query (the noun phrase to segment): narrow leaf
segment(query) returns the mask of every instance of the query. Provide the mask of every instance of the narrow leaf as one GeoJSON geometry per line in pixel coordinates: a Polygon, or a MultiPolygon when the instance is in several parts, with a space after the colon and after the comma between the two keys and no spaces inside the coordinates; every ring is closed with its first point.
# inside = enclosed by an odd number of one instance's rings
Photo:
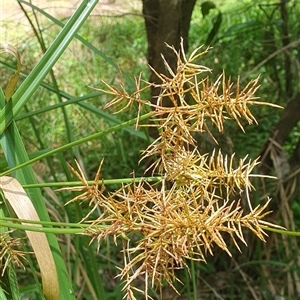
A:
{"type": "Polygon", "coordinates": [[[43,80],[57,61],[72,40],[78,30],[84,22],[98,2],[98,0],[84,0],[80,5],[48,49],[42,58],[17,90],[13,96],[10,105],[5,105],[0,111],[0,135],[4,132],[11,122],[13,118],[17,116],[18,114],[40,85],[43,80]]]}

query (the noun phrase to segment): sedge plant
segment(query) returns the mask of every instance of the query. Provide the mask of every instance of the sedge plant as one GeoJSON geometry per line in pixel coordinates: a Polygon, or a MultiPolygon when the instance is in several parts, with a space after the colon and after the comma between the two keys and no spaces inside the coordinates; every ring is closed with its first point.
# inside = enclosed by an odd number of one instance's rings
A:
{"type": "Polygon", "coordinates": [[[99,90],[112,96],[112,100],[104,106],[116,112],[128,111],[137,106],[138,115],[135,120],[135,126],[157,127],[158,136],[141,154],[141,161],[148,159],[152,162],[146,172],[156,176],[155,182],[150,182],[144,178],[133,178],[131,183],[125,183],[116,191],[106,193],[105,178],[101,177],[102,160],[93,182],[89,183],[78,163],[76,169],[70,168],[83,185],[75,187],[63,187],[61,191],[74,191],[82,192],[67,203],[87,202],[91,210],[80,222],[90,225],[83,231],[97,242],[99,247],[105,238],[112,236],[115,243],[121,243],[123,250],[123,265],[120,269],[119,277],[123,280],[124,299],[136,299],[136,294],[141,293],[145,299],[152,299],[149,293],[150,288],[156,288],[161,296],[164,283],[168,284],[176,291],[175,282],[180,281],[176,273],[177,269],[188,268],[187,260],[205,262],[208,255],[213,255],[216,247],[220,248],[232,256],[228,244],[229,240],[240,250],[241,243],[247,245],[243,232],[247,228],[261,240],[265,241],[265,227],[280,227],[266,221],[265,217],[269,214],[267,208],[270,198],[264,204],[253,207],[249,193],[254,189],[250,178],[263,175],[251,174],[259,161],[245,158],[236,160],[234,155],[226,155],[217,149],[210,154],[199,152],[194,134],[208,133],[217,144],[217,139],[214,134],[215,129],[222,134],[225,123],[232,119],[244,132],[243,119],[250,124],[257,122],[250,110],[250,105],[275,105],[259,101],[255,94],[258,88],[258,78],[251,81],[242,89],[239,82],[235,84],[226,78],[223,72],[214,83],[210,81],[210,69],[197,63],[198,59],[210,49],[201,52],[199,47],[187,58],[181,41],[180,51],[168,45],[173,51],[177,59],[177,68],[173,71],[163,56],[162,60],[170,76],[156,73],[161,83],[151,83],[142,80],[140,76],[135,79],[136,91],[130,94],[126,91],[125,84],[121,77],[120,86],[114,86],[104,82],[105,88],[99,90]],[[144,90],[150,89],[152,85],[161,90],[155,102],[143,99],[141,95],[144,90]],[[242,207],[241,200],[244,194],[249,207],[242,207]],[[164,106],[165,99],[172,102],[171,106],[164,106]],[[143,277],[142,283],[136,284],[137,279],[143,277]],[[150,119],[147,124],[143,123],[144,119],[150,119]]]}
{"type": "MultiPolygon", "coordinates": [[[[173,71],[163,57],[164,64],[170,75],[156,74],[161,83],[148,83],[139,76],[135,80],[136,90],[132,93],[128,92],[122,75],[119,87],[104,83],[105,87],[94,93],[76,98],[63,93],[68,101],[59,103],[57,108],[106,93],[113,98],[104,108],[119,112],[137,111],[136,118],[122,123],[108,113],[96,110],[103,117],[117,125],[53,149],[29,159],[15,121],[30,114],[20,116],[19,113],[40,85],[46,85],[42,81],[74,36],[87,45],[86,41],[75,34],[97,1],[84,1],[36,67],[14,94],[12,87],[4,94],[0,93],[1,107],[0,117],[1,145],[8,163],[8,170],[1,172],[0,182],[3,198],[9,202],[8,207],[14,207],[12,199],[21,195],[29,204],[33,203],[38,216],[26,215],[24,207],[15,210],[18,219],[5,217],[8,209],[1,210],[1,245],[2,281],[9,281],[0,292],[3,300],[8,295],[13,299],[20,299],[15,268],[27,268],[27,263],[31,264],[31,274],[37,273],[29,257],[30,248],[25,246],[25,239],[14,236],[20,229],[27,232],[47,234],[48,243],[44,235],[27,235],[40,265],[43,288],[37,288],[42,298],[53,299],[75,299],[66,266],[61,255],[57,240],[53,234],[77,234],[77,242],[84,234],[101,247],[104,239],[111,236],[115,243],[122,246],[123,264],[118,267],[125,299],[135,299],[140,293],[144,299],[151,298],[149,290],[156,288],[161,296],[165,282],[175,290],[179,279],[176,270],[185,268],[189,274],[189,261],[203,262],[219,248],[231,255],[229,241],[239,249],[245,244],[244,229],[250,229],[260,240],[265,241],[265,229],[281,232],[279,227],[266,221],[268,200],[261,206],[253,207],[250,194],[254,189],[251,179],[263,175],[251,174],[259,161],[245,158],[237,160],[234,155],[228,156],[218,149],[210,153],[201,153],[197,146],[195,134],[209,134],[217,145],[216,131],[224,132],[226,122],[233,121],[243,130],[243,122],[258,123],[250,110],[250,105],[275,105],[259,101],[255,94],[258,88],[258,78],[251,81],[243,88],[227,79],[223,72],[214,83],[210,81],[211,69],[196,63],[208,50],[201,52],[199,47],[187,58],[183,47],[178,51],[169,45],[177,58],[177,68],[173,71]],[[69,167],[79,181],[54,182],[37,184],[30,165],[41,160],[113,132],[124,129],[143,138],[142,132],[134,131],[131,127],[156,127],[159,136],[141,153],[141,163],[152,161],[147,171],[151,176],[105,180],[101,175],[103,159],[92,182],[87,179],[81,165],[77,163],[77,169],[69,167]],[[68,207],[78,209],[78,203],[87,202],[90,210],[78,223],[50,222],[40,191],[40,187],[62,187],[61,191],[81,192],[68,202],[68,207]],[[142,93],[153,86],[161,90],[155,102],[143,99],[142,93]],[[112,192],[106,192],[109,184],[121,184],[120,188],[112,192]],[[53,285],[45,276],[48,272],[58,285],[54,294],[53,285]],[[49,265],[43,263],[50,261],[51,253],[56,266],[49,271],[49,265]],[[50,244],[45,248],[33,248],[34,238],[37,245],[50,244]],[[242,207],[241,197],[246,197],[248,207],[242,207]],[[164,106],[166,98],[173,106],[164,106]],[[12,174],[18,181],[11,178],[7,174],[12,174]],[[23,189],[28,190],[29,198],[23,189]]],[[[97,280],[97,266],[91,246],[85,264],[87,275],[90,279],[89,291],[93,299],[105,299],[102,283],[97,280]]],[[[5,45],[6,49],[13,53],[19,61],[18,53],[5,45]]],[[[50,108],[40,108],[39,114],[50,108]]],[[[87,104],[80,103],[81,107],[89,108],[87,104]]]]}

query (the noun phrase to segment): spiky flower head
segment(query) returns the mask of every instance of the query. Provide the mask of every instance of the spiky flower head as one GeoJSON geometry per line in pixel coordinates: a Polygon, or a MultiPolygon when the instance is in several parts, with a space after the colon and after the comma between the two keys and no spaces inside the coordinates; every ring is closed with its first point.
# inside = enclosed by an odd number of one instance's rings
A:
{"type": "Polygon", "coordinates": [[[12,231],[8,231],[0,234],[0,258],[1,276],[3,276],[7,268],[10,264],[14,264],[16,267],[25,269],[25,265],[22,263],[26,261],[26,254],[24,251],[20,250],[20,247],[22,247],[21,239],[19,238],[11,237],[12,231]]]}
{"type": "Polygon", "coordinates": [[[155,184],[148,183],[144,180],[134,181],[130,184],[124,185],[117,191],[104,194],[104,181],[100,177],[100,166],[92,186],[88,185],[83,173],[72,170],[83,182],[83,186],[76,189],[84,192],[69,202],[88,200],[93,212],[98,206],[101,213],[98,218],[89,221],[91,225],[86,232],[99,242],[107,236],[113,236],[116,243],[120,239],[123,247],[124,267],[120,269],[120,277],[125,281],[124,290],[126,299],[135,299],[135,291],[144,293],[145,299],[149,298],[148,291],[149,287],[158,287],[161,291],[164,280],[175,289],[174,282],[179,280],[176,275],[176,270],[184,267],[188,268],[187,260],[196,260],[205,262],[207,255],[213,254],[217,246],[231,255],[226,236],[240,249],[240,243],[246,244],[243,233],[244,228],[248,228],[263,242],[266,235],[262,227],[266,225],[277,227],[262,220],[267,214],[266,209],[270,199],[263,205],[252,208],[249,192],[253,187],[250,179],[254,176],[251,172],[258,163],[258,159],[247,161],[247,157],[236,161],[234,155],[225,155],[219,150],[210,154],[200,154],[192,132],[208,133],[216,141],[210,129],[211,125],[223,133],[225,120],[234,120],[243,131],[241,119],[245,119],[249,124],[257,123],[249,108],[250,104],[271,105],[258,101],[254,94],[258,88],[258,79],[250,81],[244,88],[240,88],[240,80],[234,85],[230,80],[226,80],[224,72],[213,84],[207,76],[212,70],[196,63],[196,59],[205,54],[209,49],[199,53],[199,47],[187,58],[181,42],[181,51],[172,48],[177,58],[177,68],[173,71],[167,61],[162,58],[170,76],[156,73],[161,82],[153,84],[145,82],[143,87],[141,77],[136,80],[136,91],[132,94],[127,93],[123,80],[120,88],[105,84],[109,94],[115,98],[105,106],[121,111],[138,104],[138,114],[142,113],[143,107],[148,106],[152,109],[153,126],[157,127],[160,136],[142,153],[142,159],[153,157],[152,171],[161,174],[161,180],[155,184]],[[152,85],[160,89],[160,93],[155,102],[141,99],[141,92],[152,85]],[[240,201],[242,192],[246,192],[249,206],[245,214],[240,201]],[[145,289],[139,289],[134,286],[135,279],[144,275],[145,289]],[[165,98],[172,102],[172,106],[164,106],[165,98]],[[98,189],[98,181],[102,181],[101,190],[98,189]]]}

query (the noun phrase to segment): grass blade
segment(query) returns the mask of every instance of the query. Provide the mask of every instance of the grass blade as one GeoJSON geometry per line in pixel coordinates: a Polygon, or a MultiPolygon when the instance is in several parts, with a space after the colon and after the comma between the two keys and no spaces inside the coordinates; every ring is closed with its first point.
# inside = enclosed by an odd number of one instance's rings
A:
{"type": "MultiPolygon", "coordinates": [[[[94,0],[84,0],[78,8],[42,58],[15,93],[10,101],[6,103],[2,90],[0,92],[0,105],[1,109],[0,114],[0,142],[9,166],[11,168],[15,167],[29,160],[26,151],[18,129],[13,118],[17,116],[20,111],[31,97],[71,41],[77,31],[88,16],[98,1],[94,0]]],[[[59,281],[61,299],[71,300],[75,300],[72,290],[72,285],[68,277],[66,267],[62,258],[59,246],[57,240],[54,235],[47,235],[48,240],[56,265],[59,281]]],[[[49,221],[50,219],[43,200],[40,189],[30,189],[30,197],[35,200],[34,205],[41,220],[49,221]]],[[[22,184],[36,183],[36,180],[33,171],[30,165],[27,166],[14,172],[14,177],[22,184]]]]}
{"type": "MultiPolygon", "coordinates": [[[[11,124],[8,128],[0,137],[0,143],[9,166],[10,167],[17,166],[29,160],[27,153],[17,127],[13,120],[11,124]]],[[[64,263],[56,237],[52,234],[47,236],[49,244],[52,250],[52,254],[55,261],[60,285],[60,292],[62,299],[71,300],[75,299],[70,292],[73,288],[68,276],[65,264],[64,263]]],[[[36,188],[30,190],[30,197],[36,201],[33,202],[36,210],[41,220],[50,221],[48,213],[44,203],[40,189],[36,188]]],[[[14,176],[21,184],[36,183],[36,180],[31,166],[27,164],[27,166],[14,172],[14,176]]],[[[2,90],[0,90],[0,106],[4,106],[5,100],[2,90]]]]}
{"type": "Polygon", "coordinates": [[[20,111],[33,94],[67,47],[75,35],[77,31],[89,15],[99,0],[84,0],[64,27],[42,58],[18,89],[13,96],[11,102],[6,104],[0,111],[0,134],[4,132],[14,117],[16,117],[20,111]]]}

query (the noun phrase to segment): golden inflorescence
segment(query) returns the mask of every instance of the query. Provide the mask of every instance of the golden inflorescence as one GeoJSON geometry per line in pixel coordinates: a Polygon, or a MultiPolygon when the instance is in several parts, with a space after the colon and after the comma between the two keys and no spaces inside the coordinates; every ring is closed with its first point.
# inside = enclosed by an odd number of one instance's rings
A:
{"type": "Polygon", "coordinates": [[[24,263],[22,262],[27,261],[26,256],[27,253],[21,250],[22,244],[21,239],[19,238],[14,237],[13,239],[11,236],[12,232],[10,229],[10,231],[2,233],[1,232],[0,241],[0,259],[1,273],[1,277],[3,277],[5,272],[7,268],[11,263],[15,265],[17,267],[26,269],[25,268],[24,263]]]}
{"type": "MultiPolygon", "coordinates": [[[[207,254],[213,254],[213,246],[218,246],[230,255],[225,236],[227,234],[239,250],[239,242],[246,244],[243,234],[243,228],[249,228],[260,240],[265,241],[265,233],[261,226],[277,226],[262,220],[267,214],[266,209],[270,199],[263,205],[252,209],[249,192],[253,187],[250,180],[252,170],[258,164],[258,160],[240,159],[236,165],[233,155],[229,157],[220,151],[214,151],[211,155],[199,153],[193,132],[206,132],[216,141],[209,127],[213,126],[223,133],[225,121],[230,119],[236,121],[239,127],[243,130],[241,119],[245,119],[249,124],[257,122],[249,109],[249,105],[274,105],[258,101],[254,94],[258,88],[258,78],[251,81],[241,90],[239,79],[235,86],[235,92],[232,91],[234,85],[230,80],[226,80],[224,72],[213,84],[203,74],[212,72],[207,68],[197,64],[195,60],[208,51],[200,52],[198,47],[187,59],[181,42],[181,50],[177,51],[171,46],[177,58],[177,68],[174,72],[165,59],[162,59],[171,76],[156,73],[161,83],[150,84],[142,81],[140,75],[135,81],[137,90],[132,94],[127,93],[123,79],[119,88],[105,83],[107,91],[114,98],[105,106],[119,112],[138,105],[138,115],[143,112],[145,106],[151,107],[154,122],[150,124],[157,127],[160,136],[142,153],[142,160],[150,156],[154,163],[148,168],[162,176],[160,183],[150,184],[143,180],[126,185],[112,193],[103,194],[104,188],[103,183],[99,186],[101,163],[93,184],[89,186],[82,171],[73,171],[83,183],[83,187],[62,189],[79,190],[83,193],[70,201],[87,201],[93,206],[92,211],[99,207],[100,214],[98,218],[92,221],[87,233],[99,242],[104,238],[111,235],[116,240],[122,240],[124,259],[124,266],[120,271],[120,277],[125,281],[124,290],[126,299],[135,299],[135,291],[143,293],[149,299],[148,288],[157,287],[161,289],[164,280],[175,289],[174,282],[179,281],[174,270],[188,266],[186,260],[197,260],[205,262],[207,254]],[[152,85],[161,90],[155,104],[141,98],[141,92],[152,85]],[[249,213],[244,213],[240,201],[242,192],[246,194],[249,206],[249,213]],[[140,276],[144,276],[145,285],[142,290],[134,286],[134,280],[140,276]],[[164,102],[167,97],[172,103],[171,107],[164,106],[164,102]]],[[[90,214],[81,221],[86,221],[90,214]]]]}

